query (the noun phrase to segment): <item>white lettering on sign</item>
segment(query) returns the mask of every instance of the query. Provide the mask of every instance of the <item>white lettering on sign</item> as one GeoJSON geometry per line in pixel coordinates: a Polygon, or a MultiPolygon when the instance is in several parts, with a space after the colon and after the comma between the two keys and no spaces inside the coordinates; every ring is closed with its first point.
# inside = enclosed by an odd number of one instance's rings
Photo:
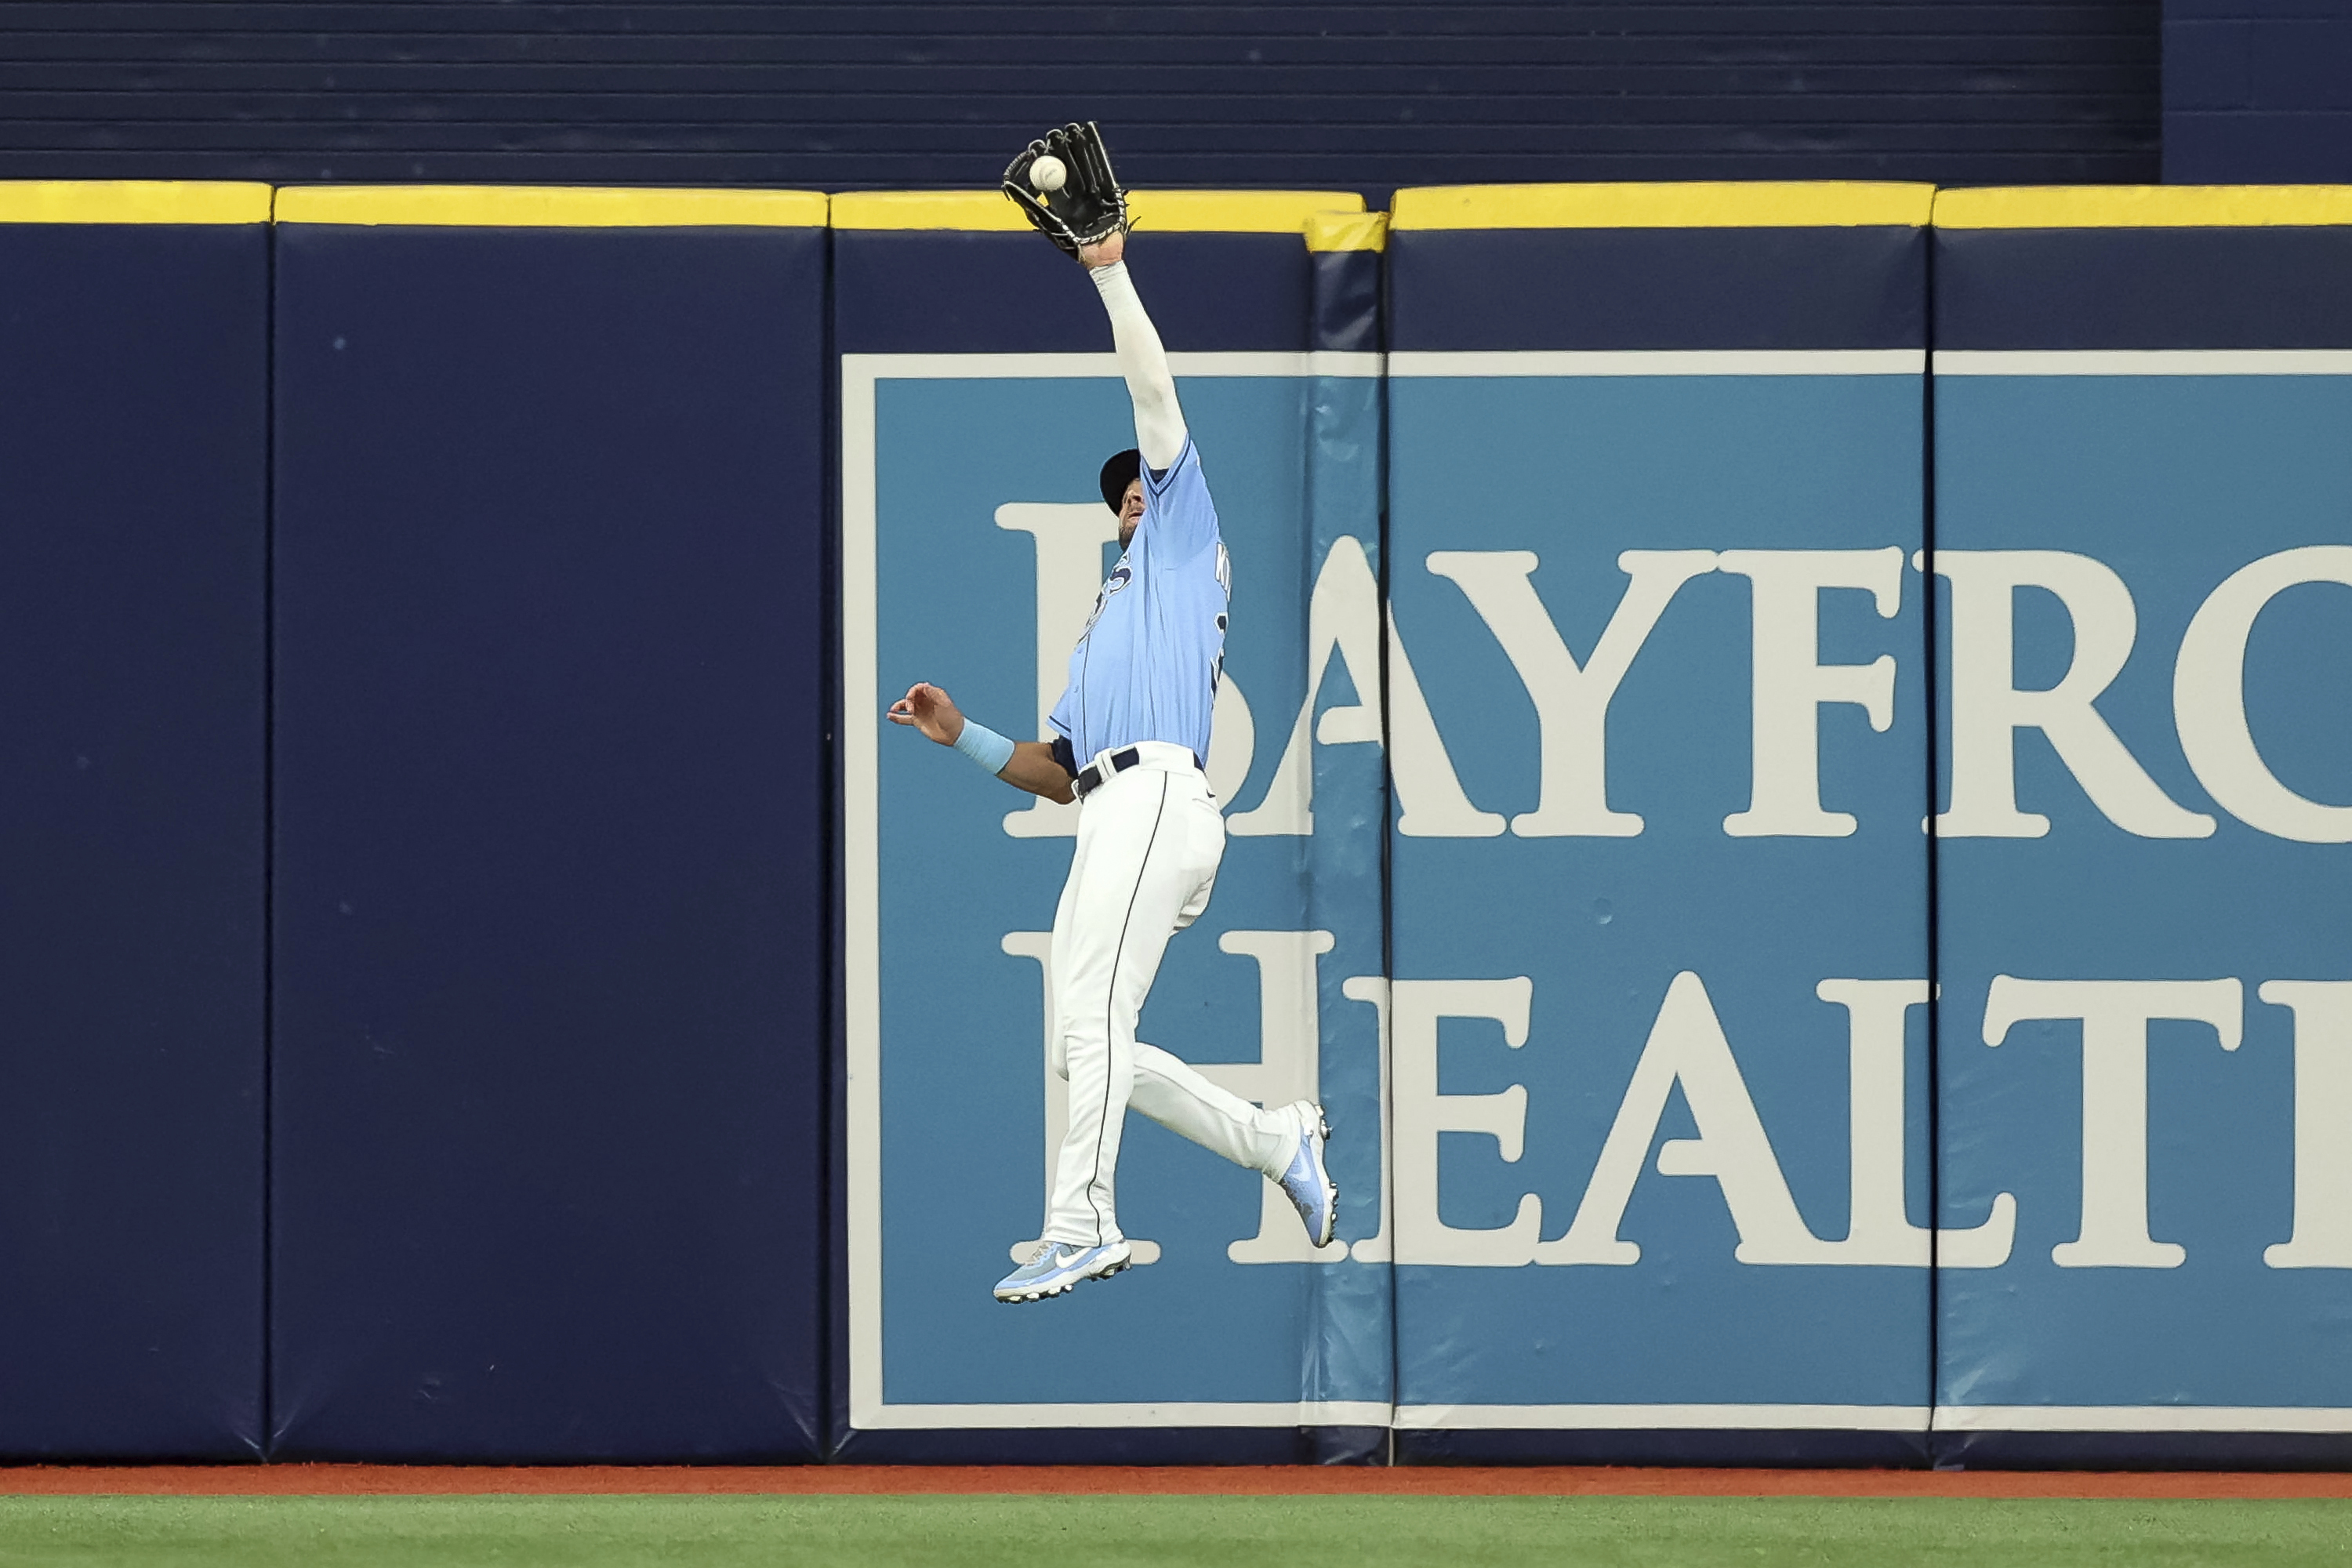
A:
{"type": "Polygon", "coordinates": [[[2237,979],[2200,981],[2030,980],[1997,974],[1991,984],[1981,1031],[1986,1045],[1998,1047],[2016,1023],[2031,1020],[2079,1021],[2081,1027],[2082,1099],[2082,1197],[2077,1238],[2053,1247],[2052,1258],[2062,1268],[2177,1268],[2187,1257],[2181,1245],[2151,1239],[2147,1224],[2147,1027],[2155,1018],[2200,1021],[2214,1026],[2223,1049],[2235,1051],[2242,1040],[2242,993],[2237,979]]]}
{"type": "MultiPolygon", "coordinates": [[[[1848,1223],[1843,1239],[1817,1237],[1801,1215],[1711,997],[1697,973],[1683,971],[1670,983],[1566,1233],[1543,1241],[1541,1196],[1523,1192],[1506,1226],[1450,1226],[1442,1216],[1441,1137],[1464,1131],[1490,1137],[1503,1163],[1519,1163],[1528,1145],[1529,1091],[1519,1082],[1484,1095],[1440,1090],[1440,1026],[1446,1020],[1492,1023],[1510,1051],[1528,1046],[1534,984],[1528,978],[1406,980],[1349,976],[1341,994],[1377,1008],[1381,1043],[1376,1097],[1391,1121],[1363,1130],[1379,1146],[1381,1226],[1371,1237],[1312,1249],[1278,1187],[1265,1184],[1254,1233],[1226,1248],[1236,1264],[1358,1261],[1487,1268],[1638,1264],[1642,1247],[1618,1234],[1654,1145],[1657,1175],[1706,1177],[1717,1184],[1738,1237],[1734,1258],[1746,1266],[2000,1268],[2011,1258],[2019,1204],[2011,1192],[1996,1193],[1981,1223],[1954,1229],[1915,1225],[1906,1211],[1905,1028],[1908,1013],[1929,1001],[1927,984],[1916,979],[1823,979],[1814,993],[1847,1014],[1848,1223]],[[1674,1091],[1680,1090],[1698,1135],[1656,1141],[1674,1091]]],[[[2147,1026],[2158,1018],[2207,1023],[2228,1051],[2242,1041],[2240,981],[2032,980],[1995,976],[1981,1027],[1988,1046],[2001,1046],[2018,1022],[2078,1022],[2082,1037],[2081,1215],[2075,1238],[2053,1247],[2053,1261],[2067,1268],[2171,1268],[2185,1261],[2185,1248],[2148,1233],[2147,1026]]],[[[2292,1236],[2262,1254],[2272,1268],[2352,1268],[2352,981],[2270,981],[2257,994],[2294,1015],[2294,1223],[2292,1236]]],[[[1255,960],[1260,981],[1260,1037],[1256,1061],[1195,1065],[1226,1091],[1264,1105],[1321,1100],[1318,960],[1334,946],[1325,931],[1231,931],[1220,949],[1255,960]]],[[[1066,1083],[1052,1070],[1050,1029],[1041,1056],[1046,1181],[1066,1122],[1066,1083]]],[[[1049,933],[1013,931],[1003,950],[1039,963],[1045,1005],[1051,1007],[1049,933]]],[[[1139,1242],[1141,1261],[1159,1258],[1157,1243],[1139,1242]]]]}
{"type": "MultiPolygon", "coordinates": [[[[1822,805],[1819,749],[1820,709],[1832,704],[1856,706],[1879,733],[1892,729],[1897,659],[1884,654],[1866,665],[1822,664],[1819,648],[1820,594],[1832,588],[1869,592],[1880,619],[1897,617],[1903,595],[1900,549],[1623,551],[1616,562],[1631,580],[1586,661],[1575,658],[1531,583],[1539,558],[1530,551],[1436,551],[1426,555],[1427,569],[1457,584],[1511,664],[1535,709],[1540,768],[1537,805],[1507,821],[1517,837],[1638,837],[1644,817],[1609,803],[1607,718],[1624,678],[1683,584],[1715,570],[1748,578],[1750,585],[1750,802],[1722,820],[1728,837],[1844,837],[1860,830],[1857,816],[1822,805]]],[[[2131,590],[2109,565],[2067,552],[1941,550],[1931,565],[1950,585],[1950,799],[1933,825],[1940,837],[2044,837],[2051,819],[2017,804],[2017,734],[2038,731],[2096,809],[2124,831],[2150,839],[2210,837],[2216,818],[2172,800],[2096,707],[2132,656],[2139,629],[2131,590]],[[2049,688],[2019,689],[2015,674],[2016,595],[2026,587],[2047,591],[2065,608],[2074,644],[2065,673],[2049,688]]],[[[1362,542],[1342,535],[1328,552],[1309,596],[1305,694],[1263,799],[1227,822],[1236,837],[1312,835],[1313,745],[1385,744],[1404,837],[1488,838],[1505,831],[1506,817],[1476,806],[1466,795],[1362,542]],[[1333,658],[1344,668],[1355,700],[1316,710],[1333,658]]],[[[2352,843],[2352,807],[2311,799],[2284,785],[2260,755],[2246,717],[2243,661],[2255,619],[2285,589],[2312,583],[2352,586],[2352,545],[2315,545],[2274,552],[2232,573],[2203,602],[2181,638],[2173,667],[2173,716],[2182,755],[2214,802],[2256,831],[2299,843],[2352,843]]],[[[1093,503],[1020,503],[997,508],[996,527],[1030,535],[1034,545],[1036,732],[1043,734],[1099,582],[1102,546],[1116,537],[1117,518],[1093,503]]],[[[1229,669],[1216,698],[1208,771],[1213,789],[1228,801],[1245,784],[1256,748],[1253,710],[1229,669]]],[[[1003,819],[1013,837],[1071,837],[1076,809],[1038,798],[1003,819]]]]}
{"type": "MultiPolygon", "coordinates": [[[[1507,1051],[1529,1047],[1531,980],[1348,978],[1339,993],[1379,1013],[1380,1228],[1352,1244],[1310,1249],[1276,1188],[1263,1191],[1254,1233],[1230,1244],[1234,1262],[1397,1262],[1473,1267],[1635,1264],[1643,1249],[1619,1231],[1644,1174],[1714,1181],[1750,1267],[2000,1268],[2012,1258],[2019,1201],[2003,1190],[1959,1228],[1915,1223],[1906,1202],[1906,1020],[1930,998],[1918,979],[1825,978],[1813,994],[1846,1015],[1847,1222],[1842,1238],[1817,1234],[1801,1212],[1712,997],[1696,972],[1671,980],[1564,1234],[1543,1240],[1544,1197],[1519,1192],[1506,1225],[1447,1225],[1439,1152],[1448,1134],[1477,1133],[1511,1166],[1543,1132],[1523,1082],[1479,1095],[1440,1090],[1441,1022],[1496,1025],[1507,1051]],[[1696,1136],[1657,1140],[1675,1092],[1689,1108],[1696,1136]]],[[[1850,705],[1880,734],[1894,727],[1897,658],[1825,664],[1821,654],[1822,594],[1867,592],[1878,620],[1898,618],[1905,565],[1899,550],[1626,551],[1617,558],[1628,583],[1585,661],[1577,660],[1531,582],[1539,559],[1528,551],[1434,551],[1424,563],[1459,587],[1511,665],[1533,706],[1541,770],[1534,808],[1507,820],[1467,797],[1360,541],[1341,537],[1326,555],[1309,598],[1305,691],[1263,800],[1228,823],[1236,837],[1312,834],[1315,745],[1385,746],[1403,835],[1418,837],[1636,837],[1644,820],[1609,801],[1607,721],[1626,677],[1684,584],[1717,569],[1749,583],[1750,797],[1721,824],[1730,837],[1846,838],[1864,825],[1823,800],[1821,710],[1850,705]],[[1355,695],[1317,710],[1335,658],[1355,695]]],[[[2019,805],[2018,733],[2039,731],[2095,808],[2123,831],[2148,839],[2209,837],[2217,819],[2172,799],[2098,709],[2132,655],[2140,631],[2131,590],[2110,566],[2083,554],[2042,551],[1943,551],[1929,563],[1950,585],[1950,803],[1934,825],[1943,837],[2042,838],[2051,819],[2019,805]],[[2070,622],[2074,645],[2062,677],[2038,690],[2017,686],[2017,602],[2025,588],[2053,595],[2070,622]]],[[[2233,1052],[2242,1038],[2241,981],[1993,978],[1980,1032],[1996,1047],[2031,1019],[2079,1024],[2082,1086],[2080,1223],[2051,1256],[2062,1268],[2176,1268],[2187,1250],[2150,1234],[2147,1026],[2157,1018],[2202,1022],[2233,1052]]],[[[2258,750],[2247,712],[2247,648],[2258,619],[2283,593],[2307,584],[2352,587],[2352,545],[2316,545],[2273,552],[2230,574],[2195,611],[2172,658],[2172,716],[2183,759],[2213,803],[2252,829],[2292,843],[2352,844],[2352,807],[2309,798],[2285,784],[2258,750]]],[[[2293,1231],[2262,1253],[2274,1269],[2352,1268],[2352,979],[2268,981],[2257,994],[2294,1018],[2293,1231]]],[[[1255,963],[1261,1001],[1257,1059],[1200,1068],[1228,1091],[1264,1104],[1319,1098],[1318,958],[1334,947],[1328,931],[1234,931],[1220,946],[1255,963]]],[[[1058,695],[1068,647],[1080,632],[1116,521],[1091,504],[1000,507],[997,527],[1030,535],[1035,548],[1039,726],[1058,695]]],[[[1221,689],[1212,779],[1227,796],[1246,778],[1255,738],[1246,702],[1230,679],[1221,689]]],[[[1004,819],[1014,837],[1068,836],[1075,813],[1040,800],[1004,819]]],[[[1003,951],[1036,962],[1050,998],[1046,933],[1008,932],[1003,951]]],[[[1045,1087],[1047,1161],[1058,1145],[1066,1089],[1048,1068],[1045,1087]]],[[[1479,1048],[1475,1028],[1444,1037],[1456,1054],[1479,1048]]]]}
{"type": "MultiPolygon", "coordinates": [[[[1381,718],[1382,608],[1381,589],[1362,543],[1351,536],[1340,536],[1328,553],[1309,597],[1305,697],[1268,790],[1257,807],[1229,816],[1228,830],[1240,837],[1311,835],[1313,763],[1308,740],[1323,744],[1383,743],[1381,718]],[[1328,709],[1317,721],[1314,709],[1333,657],[1339,658],[1357,700],[1328,709]]],[[[1394,734],[1390,766],[1402,815],[1396,830],[1410,837],[1485,837],[1503,832],[1503,817],[1478,810],[1465,796],[1391,614],[1386,616],[1388,704],[1394,734]]]]}
{"type": "Polygon", "coordinates": [[[1734,837],[1848,837],[1858,829],[1853,815],[1823,810],[1820,796],[1818,724],[1820,707],[1835,702],[1861,707],[1874,732],[1886,732],[1894,720],[1895,659],[1885,654],[1865,666],[1823,665],[1819,661],[1819,596],[1827,588],[1870,591],[1880,619],[1893,620],[1899,612],[1905,563],[1899,547],[1872,551],[1728,550],[1717,556],[1719,570],[1751,579],[1751,792],[1748,808],[1724,818],[1724,832],[1734,837]]]}
{"type": "MultiPolygon", "coordinates": [[[[1102,580],[1102,546],[1118,539],[1118,517],[1099,504],[1017,502],[999,506],[993,515],[997,528],[1031,534],[1034,546],[1036,737],[1050,735],[1048,719],[1066,682],[1069,656],[1086,629],[1087,617],[1102,580]]],[[[1006,814],[1003,830],[1013,837],[1075,837],[1078,808],[1034,795],[1024,808],[1006,814]]]]}
{"type": "Polygon", "coordinates": [[[1531,979],[1517,977],[1498,980],[1399,980],[1390,985],[1391,1043],[1391,1100],[1394,1122],[1394,1261],[1402,1264],[1509,1267],[1526,1264],[1533,1254],[1540,1226],[1540,1201],[1533,1193],[1521,1194],[1513,1221],[1499,1228],[1451,1227],[1439,1217],[1439,1134],[1449,1131],[1483,1133],[1495,1139],[1504,1163],[1517,1163],[1524,1153],[1527,1089],[1519,1084],[1486,1095],[1443,1094],[1438,1088],[1439,1024],[1447,1018],[1499,1023],[1505,1046],[1516,1050],[1526,1044],[1532,992],[1531,979]]]}
{"type": "Polygon", "coordinates": [[[1611,810],[1607,801],[1606,723],[1608,710],[1629,667],[1682,584],[1716,568],[1713,551],[1634,551],[1621,552],[1617,566],[1632,579],[1585,664],[1579,666],[1529,580],[1539,558],[1528,551],[1433,552],[1425,558],[1428,571],[1455,581],[1503,649],[1535,707],[1539,731],[1540,779],[1537,808],[1512,818],[1511,830],[1521,837],[1635,837],[1644,824],[1639,814],[1611,810]]]}
{"type": "Polygon", "coordinates": [[[1873,1266],[1925,1266],[1932,1260],[1945,1268],[1990,1268],[2007,1262],[2013,1242],[2016,1204],[2011,1193],[1996,1194],[1988,1220],[1970,1228],[1930,1230],[1909,1223],[1905,1200],[1906,1170],[1905,1029],[1908,1010],[1929,1002],[1929,986],[1920,980],[1824,979],[1814,988],[1818,998],[1844,1007],[1849,1018],[1849,1231],[1845,1240],[1829,1245],[1825,1262],[1873,1266]]]}
{"type": "Polygon", "coordinates": [[[2049,832],[2048,817],[2018,809],[2013,741],[2019,729],[2039,730],[2097,809],[2128,833],[2153,838],[2198,838],[2214,832],[2214,819],[2176,805],[2135,759],[2094,705],[2129,658],[2137,634],[2137,613],[2129,589],[2113,569],[2087,556],[2053,551],[1937,551],[1933,568],[1951,583],[1951,777],[1949,807],[1937,818],[1937,833],[1943,837],[2041,837],[2049,832]],[[2064,676],[2051,689],[2020,690],[2015,685],[2013,609],[2017,590],[2031,586],[2046,590],[2062,601],[2073,626],[2074,655],[2064,676]]]}
{"type": "Polygon", "coordinates": [[[2263,1260],[2273,1268],[2352,1268],[2352,983],[2274,980],[2262,984],[2256,992],[2262,1002],[2291,1009],[2294,1016],[2294,1218],[2290,1240],[2266,1247],[2263,1260]]]}
{"type": "Polygon", "coordinates": [[[2182,751],[2200,784],[2223,808],[2259,831],[2294,841],[2332,844],[2352,842],[2352,806],[2328,805],[2302,796],[2283,784],[2265,764],[2253,742],[2245,709],[2243,685],[2246,647],[2254,622],[2272,599],[2291,586],[2325,583],[2352,586],[2352,546],[2331,545],[2299,548],[2264,556],[2232,574],[2208,596],[2190,622],[2179,646],[2174,674],[2174,714],[2182,751]]]}
{"type": "Polygon", "coordinates": [[[1705,986],[1695,973],[1685,971],[1673,978],[1601,1150],[1595,1171],[1566,1235],[1535,1248],[1539,1263],[1629,1265],[1639,1261],[1640,1247],[1617,1235],[1673,1090],[1679,1087],[1699,1135],[1659,1144],[1655,1169],[1665,1176],[1706,1176],[1717,1183],[1738,1235],[1737,1260],[1753,1264],[1799,1264],[1833,1261],[1801,1217],[1705,986]]]}

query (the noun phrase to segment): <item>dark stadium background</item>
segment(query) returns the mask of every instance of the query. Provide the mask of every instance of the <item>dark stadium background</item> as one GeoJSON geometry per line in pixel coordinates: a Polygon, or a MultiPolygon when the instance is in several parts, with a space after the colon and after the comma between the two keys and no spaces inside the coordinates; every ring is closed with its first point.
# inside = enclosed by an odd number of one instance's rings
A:
{"type": "Polygon", "coordinates": [[[459,0],[334,3],[18,3],[0,10],[0,178],[170,177],[302,182],[518,182],[866,187],[973,185],[1042,123],[1090,115],[1112,125],[1122,172],[1139,185],[1348,187],[1381,200],[1397,184],[1493,181],[1852,178],[1985,183],[2320,180],[2352,179],[2352,13],[2338,0],[1841,0],[1806,5],[1721,0],[1437,5],[1301,0],[1255,5],[481,3],[459,0]]]}

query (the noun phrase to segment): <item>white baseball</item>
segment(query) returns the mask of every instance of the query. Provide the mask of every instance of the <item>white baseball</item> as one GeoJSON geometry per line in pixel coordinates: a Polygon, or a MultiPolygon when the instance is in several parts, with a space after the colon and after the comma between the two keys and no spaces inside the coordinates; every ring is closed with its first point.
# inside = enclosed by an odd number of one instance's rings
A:
{"type": "Polygon", "coordinates": [[[1049,193],[1062,189],[1066,183],[1067,172],[1063,161],[1050,154],[1037,157],[1031,165],[1030,177],[1033,186],[1039,191],[1049,193]]]}

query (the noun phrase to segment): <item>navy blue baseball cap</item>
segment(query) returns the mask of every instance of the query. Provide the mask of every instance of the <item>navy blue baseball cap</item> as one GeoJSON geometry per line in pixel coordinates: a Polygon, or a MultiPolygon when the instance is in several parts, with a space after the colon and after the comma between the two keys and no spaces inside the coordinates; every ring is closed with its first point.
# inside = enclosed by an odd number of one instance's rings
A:
{"type": "Polygon", "coordinates": [[[1120,510],[1123,498],[1129,484],[1141,476],[1141,460],[1139,449],[1129,449],[1114,455],[1104,464],[1100,471],[1100,489],[1105,502],[1115,513],[1120,510]]]}

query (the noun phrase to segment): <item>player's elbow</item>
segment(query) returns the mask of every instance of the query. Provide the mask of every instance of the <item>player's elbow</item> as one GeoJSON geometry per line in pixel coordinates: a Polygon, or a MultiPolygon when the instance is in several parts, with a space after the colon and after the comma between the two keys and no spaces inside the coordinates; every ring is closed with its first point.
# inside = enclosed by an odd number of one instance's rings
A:
{"type": "Polygon", "coordinates": [[[1139,417],[1150,417],[1181,424],[1181,416],[1176,387],[1172,378],[1162,376],[1144,380],[1134,391],[1134,401],[1139,417]]]}

